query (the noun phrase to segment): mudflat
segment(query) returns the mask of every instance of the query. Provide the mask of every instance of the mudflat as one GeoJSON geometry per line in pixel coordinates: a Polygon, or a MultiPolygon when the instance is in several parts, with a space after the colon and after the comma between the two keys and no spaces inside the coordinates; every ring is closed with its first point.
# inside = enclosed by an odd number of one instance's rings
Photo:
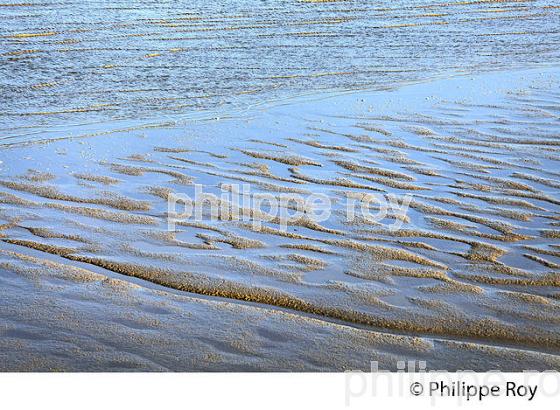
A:
{"type": "Polygon", "coordinates": [[[559,17],[551,2],[485,1],[438,4],[424,1],[409,7],[395,1],[385,8],[351,2],[292,2],[283,13],[263,5],[249,12],[250,2],[240,2],[228,10],[200,7],[197,12],[139,3],[131,12],[124,3],[108,11],[117,21],[96,20],[97,8],[78,22],[75,9],[60,26],[38,25],[41,6],[3,5],[2,40],[8,47],[1,70],[8,70],[0,149],[0,369],[8,371],[176,371],[219,370],[314,371],[369,370],[371,360],[392,371],[400,360],[425,360],[429,370],[560,370],[560,173],[559,160],[560,71],[556,65],[558,34],[545,28],[559,17]],[[419,49],[435,47],[433,40],[420,43],[414,54],[396,53],[412,38],[446,38],[446,52],[470,30],[480,37],[471,52],[429,58],[419,49]],[[184,72],[185,64],[199,53],[210,66],[184,72]],[[56,81],[42,81],[60,68],[81,73],[56,81]],[[250,70],[249,51],[272,55],[250,70]],[[294,59],[273,63],[278,48],[294,51],[294,59]],[[320,70],[301,49],[323,56],[320,70]],[[379,52],[393,58],[381,59],[370,33],[380,33],[379,52]],[[353,54],[336,59],[328,53],[329,47],[353,54]],[[212,97],[199,99],[189,92],[209,89],[212,97]],[[201,211],[199,215],[182,215],[185,206],[201,211]],[[447,37],[452,27],[466,30],[447,37]],[[370,72],[374,60],[384,67],[370,72]],[[82,89],[82,80],[97,78],[82,89]],[[530,43],[531,53],[521,52],[530,43]]]}

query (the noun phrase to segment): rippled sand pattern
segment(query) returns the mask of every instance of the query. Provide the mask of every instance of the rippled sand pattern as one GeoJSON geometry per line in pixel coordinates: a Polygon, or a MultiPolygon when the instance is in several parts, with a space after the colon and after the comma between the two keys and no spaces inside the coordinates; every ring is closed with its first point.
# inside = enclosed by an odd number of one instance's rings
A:
{"type": "Polygon", "coordinates": [[[63,125],[115,118],[148,117],[156,111],[168,115],[192,112],[197,109],[235,106],[244,107],[258,100],[276,98],[319,89],[340,89],[382,87],[453,73],[469,72],[558,61],[560,10],[554,1],[492,0],[439,2],[429,1],[333,1],[325,2],[298,0],[268,2],[238,1],[217,5],[204,1],[157,2],[151,1],[68,1],[61,2],[8,2],[0,4],[0,122],[6,138],[14,129],[63,125]]]}
{"type": "MultiPolygon", "coordinates": [[[[313,339],[314,326],[332,326],[328,332],[347,332],[359,338],[366,329],[392,333],[411,343],[429,344],[402,355],[429,358],[433,366],[518,369],[522,366],[558,367],[555,356],[560,350],[560,182],[558,121],[560,104],[557,79],[542,79],[523,89],[505,91],[497,102],[437,97],[428,109],[396,110],[389,116],[370,109],[358,115],[328,114],[297,119],[298,129],[281,117],[268,130],[252,125],[226,125],[215,143],[208,124],[208,137],[176,143],[171,137],[173,130],[160,129],[157,139],[135,132],[106,151],[88,148],[87,139],[76,142],[80,156],[66,155],[56,143],[30,150],[12,149],[14,163],[50,152],[64,172],[36,169],[0,178],[1,217],[2,269],[19,273],[22,261],[29,264],[56,263],[100,287],[113,274],[123,283],[155,284],[158,293],[166,289],[206,297],[214,310],[225,300],[241,303],[239,321],[246,315],[261,315],[259,305],[280,330],[299,328],[293,320],[311,321],[303,326],[300,337],[313,339]],[[205,184],[207,192],[219,193],[233,184],[250,183],[254,193],[324,193],[335,204],[330,220],[319,223],[303,218],[291,221],[285,232],[275,220],[256,231],[250,221],[257,216],[247,211],[248,221],[181,221],[172,232],[167,230],[167,196],[171,192],[193,194],[195,183],[205,184]],[[409,213],[391,212],[380,224],[364,220],[346,221],[343,204],[348,197],[360,199],[369,192],[384,195],[398,205],[406,195],[412,195],[409,213]],[[433,342],[447,346],[437,360],[433,342]],[[393,232],[386,227],[397,219],[403,227],[393,232]],[[244,132],[229,144],[228,134],[244,132]],[[510,362],[510,352],[517,352],[518,362],[510,362]],[[449,349],[462,350],[456,358],[449,349]]],[[[335,358],[306,358],[297,363],[304,369],[356,367],[367,368],[370,362],[355,363],[368,354],[360,343],[354,346],[360,353],[344,350],[335,358]]],[[[238,357],[232,361],[217,358],[217,368],[272,368],[276,365],[238,357]]],[[[244,341],[258,358],[266,350],[261,339],[244,341]]],[[[42,271],[29,268],[19,274],[42,277],[42,271]]],[[[339,335],[325,342],[327,351],[340,342],[339,335]]],[[[167,364],[162,367],[199,368],[192,364],[167,364]]],[[[134,310],[127,301],[123,311],[134,310]]]]}

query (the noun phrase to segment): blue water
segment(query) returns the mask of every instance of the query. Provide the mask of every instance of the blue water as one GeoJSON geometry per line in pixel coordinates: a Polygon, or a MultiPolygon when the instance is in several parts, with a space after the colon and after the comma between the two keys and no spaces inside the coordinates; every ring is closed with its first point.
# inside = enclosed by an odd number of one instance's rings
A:
{"type": "Polygon", "coordinates": [[[31,132],[44,132],[56,126],[120,119],[174,118],[181,114],[249,106],[271,99],[324,90],[370,89],[454,74],[558,62],[560,54],[560,10],[554,1],[481,1],[443,2],[422,0],[408,1],[337,1],[329,2],[240,0],[232,2],[182,1],[87,1],[37,2],[30,5],[16,0],[0,5],[0,140],[18,133],[23,128],[31,132]]]}

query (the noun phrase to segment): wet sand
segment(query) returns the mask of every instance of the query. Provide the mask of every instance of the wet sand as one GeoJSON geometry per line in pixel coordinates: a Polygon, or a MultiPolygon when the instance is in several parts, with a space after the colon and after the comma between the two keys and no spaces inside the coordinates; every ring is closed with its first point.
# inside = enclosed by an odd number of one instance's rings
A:
{"type": "Polygon", "coordinates": [[[74,127],[68,132],[45,133],[42,138],[13,138],[0,149],[0,241],[2,370],[368,370],[373,359],[383,368],[395,370],[397,360],[425,360],[429,369],[488,370],[560,369],[559,289],[560,285],[560,187],[558,123],[560,100],[558,67],[552,66],[528,70],[513,70],[428,81],[391,90],[320,93],[268,104],[210,120],[167,122],[163,117],[158,125],[118,127],[112,122],[74,127]],[[263,222],[259,231],[250,222],[260,215],[247,211],[248,220],[182,221],[169,232],[167,196],[172,192],[193,195],[196,183],[218,195],[233,184],[251,184],[252,194],[321,193],[333,201],[332,217],[319,223],[300,217],[281,230],[280,221],[263,222]],[[409,212],[390,212],[383,221],[346,220],[344,202],[374,193],[398,201],[411,196],[409,212]],[[387,229],[397,220],[403,225],[397,230],[387,229]]]}

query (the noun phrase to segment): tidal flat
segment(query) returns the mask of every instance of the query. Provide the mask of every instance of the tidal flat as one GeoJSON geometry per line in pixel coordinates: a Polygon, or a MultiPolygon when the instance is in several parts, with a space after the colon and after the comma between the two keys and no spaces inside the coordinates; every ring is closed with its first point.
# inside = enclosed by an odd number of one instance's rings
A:
{"type": "MultiPolygon", "coordinates": [[[[78,19],[79,7],[18,4],[0,5],[2,96],[0,155],[0,371],[324,371],[369,370],[373,360],[383,369],[397,370],[397,361],[423,360],[431,370],[560,370],[560,85],[558,7],[547,1],[490,1],[456,2],[387,2],[374,6],[352,1],[293,1],[281,6],[245,0],[226,7],[134,3],[93,3],[78,19]],[[287,195],[317,196],[328,201],[328,217],[316,221],[312,204],[294,218],[270,217],[270,208],[253,207],[260,196],[272,201],[287,195]],[[234,208],[235,195],[246,186],[249,203],[237,204],[236,212],[213,214],[209,201],[197,201],[197,189],[215,195],[221,210],[234,208]],[[203,211],[199,218],[174,218],[173,196],[187,197],[203,211]],[[53,9],[61,10],[61,24],[48,23],[53,9]],[[348,219],[349,202],[362,212],[348,219]]],[[[279,215],[294,213],[294,203],[280,203],[279,215]]]]}

